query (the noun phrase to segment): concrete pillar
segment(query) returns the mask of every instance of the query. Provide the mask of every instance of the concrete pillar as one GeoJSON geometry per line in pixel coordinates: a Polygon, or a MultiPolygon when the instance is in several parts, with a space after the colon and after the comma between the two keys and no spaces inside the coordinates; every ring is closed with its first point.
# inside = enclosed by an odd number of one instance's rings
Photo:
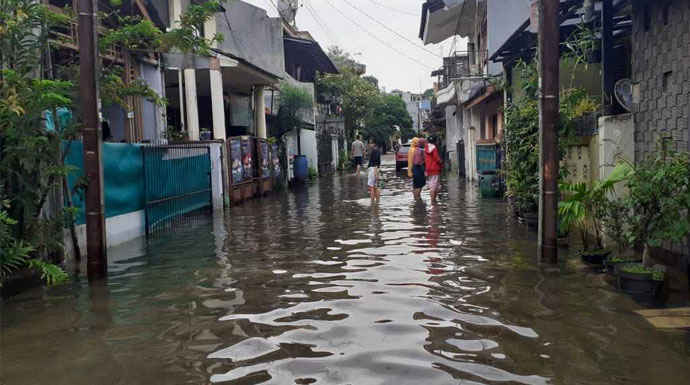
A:
{"type": "Polygon", "coordinates": [[[264,90],[264,86],[258,86],[255,88],[254,99],[255,97],[256,131],[257,137],[262,138],[267,138],[266,125],[265,109],[264,90]]]}
{"type": "Polygon", "coordinates": [[[218,58],[211,58],[209,72],[212,109],[213,135],[214,139],[221,139],[225,141],[226,137],[225,117],[223,91],[223,83],[222,74],[218,58]]]}
{"type": "Polygon", "coordinates": [[[188,68],[184,69],[185,91],[185,97],[187,116],[187,132],[190,141],[199,141],[199,123],[197,97],[195,68],[188,68]]]}

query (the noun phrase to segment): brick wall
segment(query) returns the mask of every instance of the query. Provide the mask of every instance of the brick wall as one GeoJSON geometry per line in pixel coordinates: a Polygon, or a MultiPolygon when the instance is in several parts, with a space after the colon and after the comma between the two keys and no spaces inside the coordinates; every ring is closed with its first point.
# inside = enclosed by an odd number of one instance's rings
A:
{"type": "MultiPolygon", "coordinates": [[[[690,121],[690,0],[635,0],[633,5],[632,67],[633,79],[639,86],[639,102],[634,104],[635,134],[635,159],[638,163],[656,150],[660,138],[672,138],[676,150],[690,151],[689,129],[690,121]]],[[[690,239],[684,244],[665,245],[665,248],[686,255],[690,254],[690,239]]]]}
{"type": "Polygon", "coordinates": [[[677,150],[690,150],[688,139],[689,134],[688,129],[690,113],[690,0],[634,1],[633,16],[633,53],[632,57],[633,81],[639,83],[639,102],[633,107],[636,126],[635,139],[635,161],[643,159],[656,149],[660,137],[672,137],[677,150]]]}

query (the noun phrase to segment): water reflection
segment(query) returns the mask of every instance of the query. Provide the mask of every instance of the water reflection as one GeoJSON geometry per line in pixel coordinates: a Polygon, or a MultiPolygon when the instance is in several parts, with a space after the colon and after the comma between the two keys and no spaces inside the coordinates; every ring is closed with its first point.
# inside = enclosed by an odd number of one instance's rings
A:
{"type": "Polygon", "coordinates": [[[2,334],[3,366],[0,382],[11,384],[191,384],[220,383],[245,384],[479,384],[502,383],[535,384],[685,384],[690,373],[689,336],[682,332],[666,333],[654,330],[631,311],[638,305],[612,290],[599,276],[569,269],[562,273],[543,273],[533,262],[535,235],[508,218],[503,202],[478,199],[476,189],[453,178],[446,180],[438,206],[412,199],[407,179],[384,167],[385,188],[379,205],[369,203],[364,177],[343,176],[232,208],[229,214],[168,233],[146,245],[138,242],[115,250],[108,280],[91,287],[78,280],[70,286],[28,292],[3,304],[2,334]]]}

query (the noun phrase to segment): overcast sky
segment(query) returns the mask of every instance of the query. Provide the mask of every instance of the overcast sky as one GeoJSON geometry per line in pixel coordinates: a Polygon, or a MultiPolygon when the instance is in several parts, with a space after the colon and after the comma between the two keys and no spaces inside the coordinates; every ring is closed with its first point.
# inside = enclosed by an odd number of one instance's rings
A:
{"type": "MultiPolygon", "coordinates": [[[[382,87],[389,91],[396,89],[415,92],[419,92],[432,87],[433,80],[430,75],[431,71],[442,67],[442,57],[449,53],[453,45],[452,38],[440,44],[424,46],[418,36],[421,17],[421,6],[424,0],[300,0],[300,7],[296,19],[297,27],[301,30],[308,30],[325,50],[332,45],[337,45],[352,53],[357,53],[356,59],[367,65],[367,73],[378,78],[382,87]]],[[[279,0],[243,0],[259,7],[266,9],[270,16],[277,17],[277,12],[272,3],[279,0]]],[[[458,38],[456,44],[458,50],[464,50],[465,41],[458,38]]]]}

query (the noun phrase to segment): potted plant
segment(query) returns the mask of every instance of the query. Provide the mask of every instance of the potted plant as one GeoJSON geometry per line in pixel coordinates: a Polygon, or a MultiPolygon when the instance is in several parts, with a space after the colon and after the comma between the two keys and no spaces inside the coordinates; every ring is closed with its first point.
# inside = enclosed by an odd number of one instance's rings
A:
{"type": "Polygon", "coordinates": [[[604,232],[608,239],[616,245],[614,252],[604,261],[605,266],[608,273],[614,275],[618,275],[618,267],[624,264],[637,262],[641,262],[641,258],[627,254],[630,246],[626,233],[628,229],[630,212],[627,208],[624,200],[616,197],[612,197],[607,199],[606,203],[601,208],[599,214],[601,219],[604,232]]]}
{"type": "Polygon", "coordinates": [[[625,291],[634,292],[652,292],[660,286],[658,282],[664,275],[652,267],[653,263],[650,254],[651,247],[657,247],[669,242],[682,241],[690,232],[690,220],[686,214],[690,208],[690,162],[687,154],[667,150],[662,142],[663,149],[652,158],[644,161],[636,166],[627,183],[629,194],[625,201],[629,214],[627,236],[629,242],[642,250],[642,263],[632,263],[619,267],[619,287],[625,291]]]}
{"type": "Polygon", "coordinates": [[[591,187],[584,183],[561,183],[560,188],[564,198],[559,203],[559,224],[562,228],[579,230],[583,248],[580,254],[585,262],[598,265],[602,264],[611,251],[604,248],[603,241],[603,231],[602,214],[614,192],[615,185],[625,180],[632,171],[632,166],[624,162],[618,164],[606,180],[594,182],[591,187]],[[589,240],[593,236],[593,243],[589,240]]]}

